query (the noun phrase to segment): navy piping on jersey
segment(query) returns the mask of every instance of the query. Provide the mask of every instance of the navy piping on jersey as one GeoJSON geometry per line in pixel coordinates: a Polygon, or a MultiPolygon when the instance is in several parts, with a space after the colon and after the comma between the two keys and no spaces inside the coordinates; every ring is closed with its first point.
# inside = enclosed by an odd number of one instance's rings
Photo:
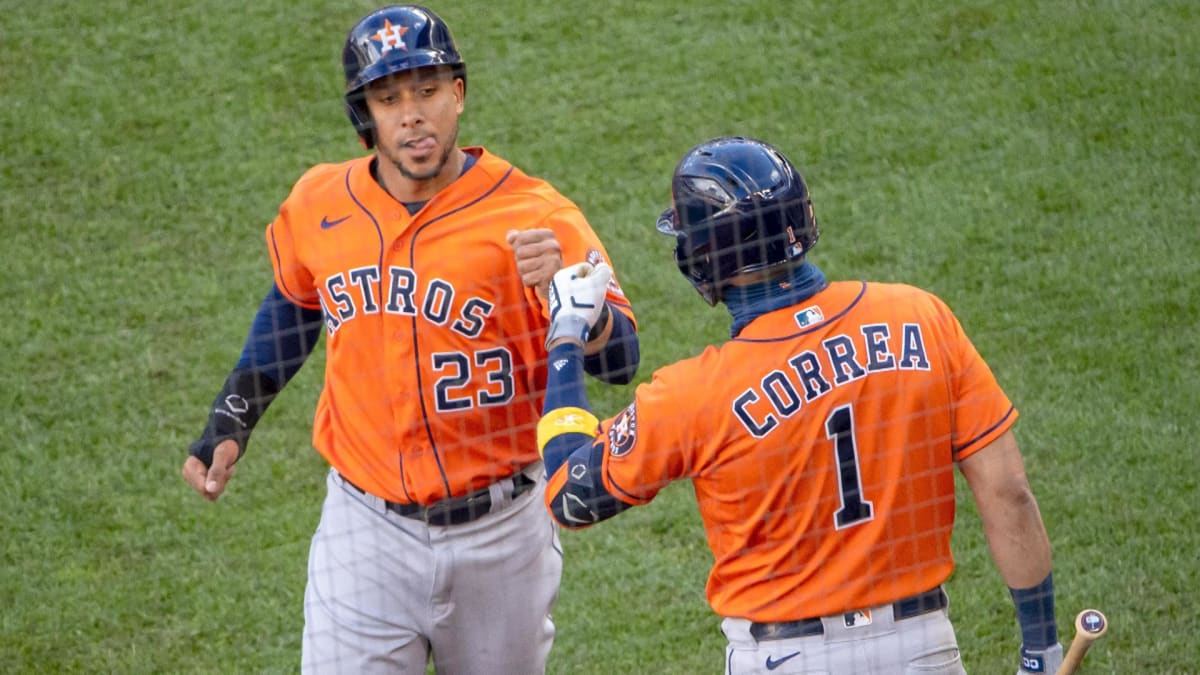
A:
{"type": "MultiPolygon", "coordinates": [[[[432,219],[419,227],[412,235],[409,246],[410,268],[415,268],[415,250],[416,240],[425,228],[468,208],[487,198],[504,184],[516,168],[511,166],[498,181],[482,195],[462,206],[432,219]]],[[[442,478],[447,498],[453,495],[442,463],[440,454],[429,423],[429,416],[423,395],[419,399],[421,405],[423,422],[430,444],[442,478]]],[[[424,391],[420,371],[421,356],[417,328],[417,317],[413,316],[412,320],[413,354],[415,370],[417,377],[417,391],[424,391]]]]}
{"type": "MultiPolygon", "coordinates": [[[[599,473],[594,469],[599,469],[603,467],[612,485],[616,490],[637,504],[647,504],[646,498],[635,495],[627,490],[617,483],[609,468],[603,466],[603,454],[597,459],[601,462],[601,466],[590,465],[589,469],[593,469],[593,473],[599,473]]],[[[605,488],[602,481],[597,481],[599,487],[605,494],[609,494],[605,488]]],[[[609,495],[614,498],[616,495],[609,495]]],[[[606,451],[609,450],[606,445],[606,451]]]]}
{"type": "MultiPolygon", "coordinates": [[[[386,276],[386,269],[384,265],[384,238],[381,227],[376,217],[357,197],[353,192],[350,178],[353,167],[348,167],[344,179],[345,188],[348,196],[371,221],[377,233],[379,250],[378,267],[380,271],[378,285],[378,296],[381,300],[386,297],[384,290],[384,280],[386,276]]],[[[400,486],[405,496],[405,500],[411,503],[414,499],[408,491],[404,478],[403,455],[398,452],[398,468],[400,476],[400,486]]],[[[368,164],[368,171],[374,179],[374,162],[378,160],[373,158],[368,164]]]]}
{"type": "Polygon", "coordinates": [[[957,455],[963,450],[969,447],[975,443],[981,438],[985,437],[1007,421],[1015,411],[1015,406],[1010,406],[1007,412],[994,424],[980,434],[966,442],[952,448],[952,453],[957,461],[957,455]]]}
{"type": "MultiPolygon", "coordinates": [[[[274,225],[270,229],[272,253],[275,259],[277,269],[282,267],[282,261],[278,249],[278,245],[276,239],[274,225]]],[[[299,304],[299,296],[290,290],[285,283],[281,289],[285,296],[299,304]]],[[[318,307],[320,306],[318,302],[318,307]]]]}

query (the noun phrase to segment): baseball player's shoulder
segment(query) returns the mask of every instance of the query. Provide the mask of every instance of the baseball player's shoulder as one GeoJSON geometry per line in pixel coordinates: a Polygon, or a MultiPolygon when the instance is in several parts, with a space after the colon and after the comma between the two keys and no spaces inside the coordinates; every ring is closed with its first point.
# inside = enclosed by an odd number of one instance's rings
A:
{"type": "Polygon", "coordinates": [[[948,307],[942,299],[930,291],[909,284],[901,283],[866,282],[864,298],[874,305],[898,308],[906,308],[920,312],[931,312],[939,314],[950,311],[948,307]]]}
{"type": "Polygon", "coordinates": [[[721,428],[723,418],[720,414],[747,386],[743,373],[750,372],[756,360],[778,352],[728,342],[717,346],[707,346],[698,354],[658,368],[647,382],[636,387],[635,398],[639,411],[647,419],[670,420],[672,426],[681,427],[680,433],[700,434],[702,438],[711,423],[721,428]]]}
{"type": "Polygon", "coordinates": [[[662,391],[687,392],[702,391],[712,388],[712,373],[728,372],[729,344],[717,346],[708,346],[700,353],[660,367],[653,374],[650,381],[643,385],[662,391]]]}
{"type": "Polygon", "coordinates": [[[554,186],[544,179],[530,175],[510,162],[493,154],[481,147],[470,147],[463,150],[477,157],[476,166],[471,170],[480,170],[496,181],[503,179],[503,183],[499,186],[498,191],[509,196],[518,196],[527,200],[530,206],[537,206],[548,212],[566,208],[578,211],[577,205],[558,191],[554,186]]]}
{"type": "Polygon", "coordinates": [[[371,160],[370,155],[336,163],[322,163],[314,165],[305,171],[294,184],[291,193],[291,198],[302,196],[313,196],[332,191],[344,192],[348,173],[353,170],[369,171],[367,166],[371,160]]]}

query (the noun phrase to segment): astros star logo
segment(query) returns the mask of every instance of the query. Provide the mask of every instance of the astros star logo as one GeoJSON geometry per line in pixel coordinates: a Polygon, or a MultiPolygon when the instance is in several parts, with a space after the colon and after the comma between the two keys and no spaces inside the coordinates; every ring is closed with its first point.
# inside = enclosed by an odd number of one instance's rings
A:
{"type": "Polygon", "coordinates": [[[384,27],[375,34],[371,39],[380,42],[382,46],[381,50],[381,54],[385,54],[395,48],[407,51],[407,45],[403,42],[402,37],[409,29],[405,26],[394,26],[386,18],[384,27]]]}
{"type": "Polygon", "coordinates": [[[636,441],[637,433],[637,424],[636,403],[630,405],[617,416],[609,430],[610,454],[615,457],[620,457],[629,453],[636,441]]]}
{"type": "Polygon", "coordinates": [[[580,425],[583,421],[582,415],[572,413],[565,415],[558,420],[557,420],[556,424],[560,426],[572,426],[572,427],[580,425]]]}

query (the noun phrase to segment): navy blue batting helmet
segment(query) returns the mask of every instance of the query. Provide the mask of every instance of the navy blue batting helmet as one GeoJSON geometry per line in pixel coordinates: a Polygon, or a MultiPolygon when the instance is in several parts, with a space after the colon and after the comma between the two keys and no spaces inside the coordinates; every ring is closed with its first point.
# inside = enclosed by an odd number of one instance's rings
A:
{"type": "Polygon", "coordinates": [[[444,65],[453,67],[455,76],[466,82],[466,67],[456,47],[448,26],[438,15],[424,6],[410,4],[383,7],[362,18],[349,32],[343,51],[343,63],[345,75],[345,99],[347,114],[367,149],[374,147],[374,125],[365,101],[364,89],[369,83],[392,74],[422,67],[444,65]]]}
{"type": "Polygon", "coordinates": [[[819,232],[806,182],[788,159],[776,149],[761,141],[744,137],[720,137],[695,146],[679,162],[672,178],[672,205],[659,217],[656,229],[677,239],[674,254],[678,267],[711,306],[721,300],[721,291],[734,277],[800,260],[816,244],[819,232]]]}

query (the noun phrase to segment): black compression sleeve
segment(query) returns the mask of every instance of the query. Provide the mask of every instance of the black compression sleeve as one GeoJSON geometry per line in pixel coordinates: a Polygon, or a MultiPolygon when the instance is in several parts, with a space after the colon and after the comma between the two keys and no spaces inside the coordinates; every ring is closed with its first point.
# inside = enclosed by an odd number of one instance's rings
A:
{"type": "Polygon", "coordinates": [[[251,432],[279,390],[275,382],[255,369],[237,368],[229,375],[221,391],[214,400],[207,424],[200,438],[190,445],[189,453],[199,458],[207,467],[211,467],[215,447],[225,440],[233,439],[238,443],[239,459],[243,455],[251,432]]]}
{"type": "Polygon", "coordinates": [[[324,321],[323,311],[316,309],[309,309],[294,304],[285,297],[274,283],[260,306],[252,324],[237,365],[239,369],[257,369],[261,371],[281,388],[293,377],[316,347],[324,321]]]}

